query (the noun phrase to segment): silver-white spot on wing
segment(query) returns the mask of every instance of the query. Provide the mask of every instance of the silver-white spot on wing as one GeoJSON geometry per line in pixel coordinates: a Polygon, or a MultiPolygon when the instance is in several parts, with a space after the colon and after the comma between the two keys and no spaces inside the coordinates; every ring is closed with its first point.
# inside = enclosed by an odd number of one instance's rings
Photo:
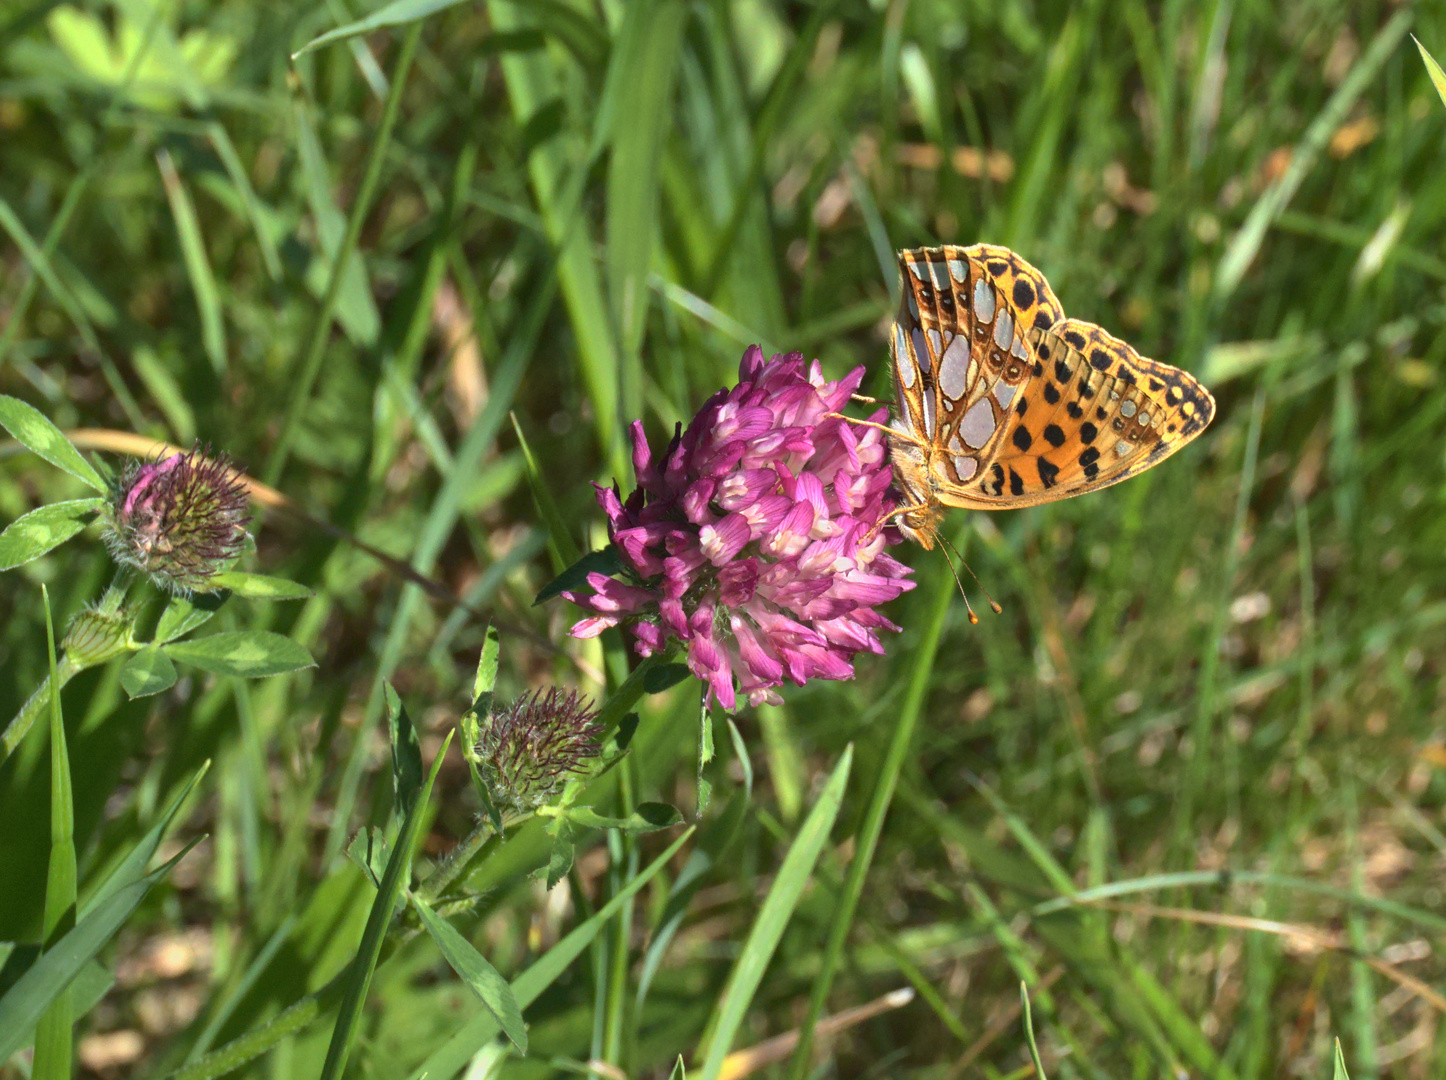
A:
{"type": "Polygon", "coordinates": [[[903,328],[896,324],[894,328],[895,338],[895,356],[896,368],[901,385],[907,390],[914,386],[917,375],[917,368],[908,350],[906,337],[903,328]]]}
{"type": "Polygon", "coordinates": [[[960,481],[967,481],[973,476],[977,469],[977,459],[971,456],[953,455],[952,460],[960,481]]]}
{"type": "Polygon", "coordinates": [[[960,424],[959,431],[966,444],[974,448],[982,448],[993,433],[996,425],[993,410],[987,399],[982,399],[967,411],[960,424]]]}
{"type": "Polygon", "coordinates": [[[980,321],[986,323],[992,321],[994,317],[996,306],[994,291],[982,277],[976,281],[973,292],[973,305],[976,316],[980,321]]]}
{"type": "Polygon", "coordinates": [[[944,395],[952,401],[963,397],[968,385],[968,374],[970,355],[969,342],[966,335],[961,334],[954,337],[944,352],[940,363],[939,378],[939,386],[944,395]]]}
{"type": "Polygon", "coordinates": [[[943,344],[940,332],[936,329],[931,328],[926,331],[926,335],[930,345],[932,355],[940,355],[943,351],[943,344]]]}
{"type": "Polygon", "coordinates": [[[948,262],[949,272],[956,282],[963,283],[967,281],[967,273],[964,264],[961,260],[956,260],[950,259],[948,262]]]}
{"type": "Polygon", "coordinates": [[[1003,409],[1007,411],[1018,388],[1005,382],[1001,381],[995,385],[993,393],[1003,409]]]}
{"type": "Polygon", "coordinates": [[[1007,309],[1000,312],[994,328],[994,342],[1002,350],[1009,349],[1014,332],[1014,319],[1007,309]]]}
{"type": "Polygon", "coordinates": [[[924,392],[923,396],[925,437],[932,439],[934,435],[936,423],[936,410],[935,395],[931,392],[924,392]]]}
{"type": "Polygon", "coordinates": [[[1013,356],[1022,361],[1029,361],[1030,357],[1027,348],[1021,339],[1016,333],[1010,351],[1013,356]]]}
{"type": "Polygon", "coordinates": [[[923,271],[919,263],[911,261],[907,264],[917,280],[922,282],[925,280],[923,271]]]}
{"type": "Polygon", "coordinates": [[[1126,418],[1132,417],[1137,410],[1137,404],[1132,400],[1126,399],[1121,405],[1119,410],[1121,415],[1126,418]]]}

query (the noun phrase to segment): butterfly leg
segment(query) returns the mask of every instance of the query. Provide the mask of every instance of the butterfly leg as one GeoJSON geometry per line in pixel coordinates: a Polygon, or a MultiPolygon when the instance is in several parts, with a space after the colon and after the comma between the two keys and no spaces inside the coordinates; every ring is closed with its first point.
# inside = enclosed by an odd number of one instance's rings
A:
{"type": "Polygon", "coordinates": [[[850,397],[854,401],[872,404],[894,404],[891,402],[886,402],[866,395],[854,394],[850,397]]]}
{"type": "Polygon", "coordinates": [[[889,426],[870,421],[862,420],[839,413],[826,413],[823,418],[837,418],[856,425],[875,428],[884,432],[892,438],[895,438],[921,446],[927,446],[928,444],[914,435],[889,426]]]}

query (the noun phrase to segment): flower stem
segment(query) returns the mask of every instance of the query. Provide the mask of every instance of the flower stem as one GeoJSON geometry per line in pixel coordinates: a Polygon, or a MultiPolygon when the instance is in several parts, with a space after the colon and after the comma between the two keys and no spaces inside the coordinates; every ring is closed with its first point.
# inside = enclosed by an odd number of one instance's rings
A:
{"type": "MultiPolygon", "coordinates": [[[[121,638],[100,644],[99,648],[85,651],[80,660],[76,658],[72,636],[74,627],[61,644],[64,651],[58,662],[55,674],[57,689],[62,688],[79,672],[98,665],[137,647],[130,639],[129,631],[121,638]]],[[[47,676],[0,734],[0,764],[8,759],[35,721],[44,714],[49,702],[51,676],[47,676]]],[[[120,567],[93,614],[103,616],[115,616],[120,613],[133,577],[128,569],[120,567]]]]}
{"type": "Polygon", "coordinates": [[[649,673],[668,659],[670,654],[660,653],[643,659],[617,690],[601,705],[595,720],[603,738],[615,730],[623,718],[645,693],[644,684],[649,673]]]}
{"type": "Polygon", "coordinates": [[[502,841],[502,835],[495,832],[490,822],[483,820],[438,864],[436,871],[414,891],[427,904],[433,904],[457,879],[465,877],[465,873],[479,855],[490,854],[490,849],[502,841]]]}

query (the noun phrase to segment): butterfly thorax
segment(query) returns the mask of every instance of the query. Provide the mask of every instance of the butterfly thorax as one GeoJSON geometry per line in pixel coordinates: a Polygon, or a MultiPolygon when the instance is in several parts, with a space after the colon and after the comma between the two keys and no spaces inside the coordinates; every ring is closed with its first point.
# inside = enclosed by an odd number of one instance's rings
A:
{"type": "Polygon", "coordinates": [[[897,509],[898,515],[897,526],[905,537],[930,551],[934,546],[937,527],[943,516],[944,508],[935,491],[931,476],[930,463],[927,459],[928,449],[896,437],[891,437],[890,446],[895,485],[901,494],[897,509]]]}

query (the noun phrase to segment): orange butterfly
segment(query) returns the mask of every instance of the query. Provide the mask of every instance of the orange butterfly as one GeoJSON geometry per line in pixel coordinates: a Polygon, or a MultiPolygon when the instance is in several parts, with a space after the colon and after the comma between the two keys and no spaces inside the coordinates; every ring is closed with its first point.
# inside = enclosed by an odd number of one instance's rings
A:
{"type": "Polygon", "coordinates": [[[1144,357],[1094,324],[1067,318],[1041,272],[1005,247],[982,245],[904,250],[898,254],[904,293],[891,340],[897,411],[889,431],[895,478],[906,500],[896,511],[903,534],[931,550],[945,506],[996,510],[1038,505],[1114,484],[1155,465],[1199,435],[1214,417],[1215,403],[1210,393],[1188,372],[1144,357]]]}

